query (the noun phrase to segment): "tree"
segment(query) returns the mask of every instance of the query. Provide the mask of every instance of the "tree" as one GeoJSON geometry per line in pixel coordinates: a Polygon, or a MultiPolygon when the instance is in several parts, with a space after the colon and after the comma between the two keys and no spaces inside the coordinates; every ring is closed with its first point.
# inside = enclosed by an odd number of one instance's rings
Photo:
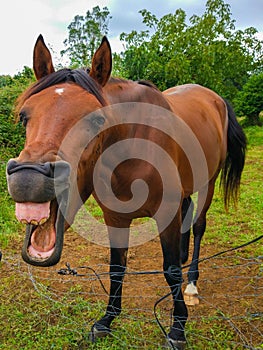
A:
{"type": "Polygon", "coordinates": [[[12,84],[12,80],[13,81],[11,76],[9,75],[1,75],[0,78],[0,89],[6,86],[8,86],[12,84]]]}
{"type": "Polygon", "coordinates": [[[140,11],[143,21],[149,30],[138,33],[134,31],[129,34],[122,34],[120,38],[126,42],[126,49],[121,55],[127,78],[134,79],[150,79],[161,89],[189,82],[201,84],[214,90],[231,101],[246,82],[250,74],[262,66],[263,57],[262,52],[263,42],[256,38],[257,29],[253,28],[235,31],[235,22],[232,18],[229,5],[222,0],[208,0],[204,14],[200,16],[194,15],[187,21],[185,12],[181,9],[176,10],[174,14],[165,15],[159,20],[147,10],[140,11]]]}
{"type": "Polygon", "coordinates": [[[70,65],[75,68],[77,67],[89,65],[92,57],[100,43],[103,35],[106,35],[108,32],[108,24],[111,17],[109,15],[110,13],[107,7],[105,7],[101,10],[99,6],[95,6],[91,11],[87,11],[85,16],[76,15],[68,27],[69,32],[68,34],[68,38],[64,40],[64,44],[66,49],[61,51],[61,56],[67,54],[70,60],[70,65]]]}
{"type": "Polygon", "coordinates": [[[147,57],[149,51],[147,47],[148,45],[146,38],[148,39],[149,31],[143,31],[139,33],[134,30],[130,34],[122,33],[120,36],[120,40],[125,41],[125,51],[123,65],[123,70],[125,78],[132,78],[133,80],[137,80],[144,75],[147,67],[148,61],[149,61],[147,57]]]}
{"type": "Polygon", "coordinates": [[[235,109],[236,113],[240,116],[246,116],[248,119],[248,124],[253,125],[262,125],[259,114],[263,111],[263,71],[262,73],[256,74],[251,76],[243,87],[243,88],[237,95],[234,101],[235,109]]]}

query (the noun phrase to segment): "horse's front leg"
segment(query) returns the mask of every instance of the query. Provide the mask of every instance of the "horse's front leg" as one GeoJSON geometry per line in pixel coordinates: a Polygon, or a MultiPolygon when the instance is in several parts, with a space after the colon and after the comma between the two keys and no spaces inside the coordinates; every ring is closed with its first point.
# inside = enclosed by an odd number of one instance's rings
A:
{"type": "Polygon", "coordinates": [[[186,342],[184,330],[188,315],[187,309],[184,301],[181,288],[182,282],[181,259],[180,253],[181,231],[181,210],[180,208],[171,223],[165,229],[160,229],[160,226],[164,227],[165,223],[161,219],[161,224],[157,221],[163,253],[163,267],[166,280],[171,289],[174,304],[173,319],[173,323],[167,338],[168,348],[184,349],[186,342]]]}
{"type": "Polygon", "coordinates": [[[91,333],[91,339],[93,342],[98,338],[103,337],[109,334],[111,330],[110,329],[111,324],[115,317],[119,315],[121,311],[121,306],[122,290],[123,280],[126,268],[127,257],[129,238],[129,228],[116,228],[108,226],[109,239],[111,248],[110,251],[110,292],[108,304],[105,315],[98,321],[93,325],[91,333]]]}

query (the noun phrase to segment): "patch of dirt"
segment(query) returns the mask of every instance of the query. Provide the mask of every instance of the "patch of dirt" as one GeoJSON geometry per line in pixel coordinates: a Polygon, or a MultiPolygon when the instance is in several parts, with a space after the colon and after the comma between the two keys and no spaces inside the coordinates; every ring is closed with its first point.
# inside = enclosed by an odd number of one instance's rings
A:
{"type": "MultiPolygon", "coordinates": [[[[214,259],[208,260],[200,264],[200,276],[198,285],[200,304],[193,307],[188,307],[189,313],[189,322],[198,327],[206,328],[206,320],[214,319],[214,322],[223,322],[232,332],[237,333],[237,341],[247,346],[259,346],[262,342],[261,338],[263,331],[263,264],[262,257],[245,258],[242,250],[214,259]]],[[[109,268],[109,249],[92,243],[70,230],[65,236],[64,248],[61,260],[57,266],[50,268],[41,268],[29,267],[20,259],[16,241],[11,251],[3,251],[3,261],[1,269],[1,276],[11,276],[17,268],[21,273],[29,273],[32,281],[28,279],[26,288],[30,288],[29,284],[34,280],[45,284],[59,298],[70,289],[74,288],[85,292],[84,296],[90,300],[107,302],[108,297],[102,287],[101,281],[108,292],[109,288],[109,277],[107,273],[109,268]],[[81,276],[65,275],[59,275],[58,270],[66,268],[66,262],[81,276]],[[101,283],[98,279],[90,268],[94,269],[100,275],[101,283]]],[[[153,307],[155,302],[170,291],[162,274],[147,274],[145,275],[125,275],[123,291],[123,304],[124,312],[130,314],[144,313],[153,320],[153,307]]],[[[162,253],[158,237],[140,246],[130,248],[128,256],[128,272],[137,271],[162,271],[162,253]]],[[[159,308],[162,312],[161,318],[163,322],[169,325],[169,321],[172,304],[171,297],[159,304],[159,308]]],[[[201,258],[211,256],[226,248],[204,243],[201,249],[201,258]]],[[[183,269],[184,281],[183,289],[186,287],[187,275],[187,269],[183,269]]]]}

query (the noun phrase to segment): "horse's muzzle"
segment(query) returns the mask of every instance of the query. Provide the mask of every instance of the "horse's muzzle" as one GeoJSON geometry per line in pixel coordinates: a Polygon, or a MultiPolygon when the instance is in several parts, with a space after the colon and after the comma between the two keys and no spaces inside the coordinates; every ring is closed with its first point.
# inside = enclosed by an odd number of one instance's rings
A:
{"type": "Polygon", "coordinates": [[[63,239],[65,227],[65,216],[67,209],[70,184],[70,164],[64,161],[48,162],[42,164],[19,162],[16,160],[12,159],[8,162],[6,171],[7,175],[8,189],[10,194],[16,203],[16,215],[20,222],[26,222],[26,235],[22,251],[22,258],[28,263],[37,266],[50,266],[56,264],[60,258],[63,246],[63,239]]]}
{"type": "Polygon", "coordinates": [[[50,201],[58,197],[63,191],[69,187],[70,165],[66,161],[47,162],[42,164],[32,163],[21,163],[11,158],[7,164],[6,173],[9,192],[14,201],[18,203],[29,202],[42,203],[50,201]]]}

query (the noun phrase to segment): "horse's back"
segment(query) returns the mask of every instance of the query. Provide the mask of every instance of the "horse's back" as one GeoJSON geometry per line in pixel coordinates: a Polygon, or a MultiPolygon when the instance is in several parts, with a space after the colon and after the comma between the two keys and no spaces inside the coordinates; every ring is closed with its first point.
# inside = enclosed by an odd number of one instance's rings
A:
{"type": "Polygon", "coordinates": [[[218,124],[218,129],[224,128],[226,121],[226,107],[223,99],[217,94],[213,91],[197,84],[184,84],[186,85],[181,85],[168,89],[163,92],[164,97],[169,103],[173,112],[178,116],[188,123],[190,126],[194,124],[197,119],[200,128],[200,123],[204,122],[207,123],[214,122],[212,123],[218,124]],[[198,119],[198,113],[202,114],[198,119]],[[196,114],[196,118],[192,117],[196,114]]]}
{"type": "Polygon", "coordinates": [[[164,97],[168,102],[174,114],[185,122],[191,129],[202,148],[205,156],[208,168],[209,178],[211,178],[218,173],[218,171],[223,163],[226,155],[227,143],[227,129],[228,121],[226,105],[223,99],[213,91],[209,89],[196,84],[185,84],[168,89],[163,92],[164,97]]]}

